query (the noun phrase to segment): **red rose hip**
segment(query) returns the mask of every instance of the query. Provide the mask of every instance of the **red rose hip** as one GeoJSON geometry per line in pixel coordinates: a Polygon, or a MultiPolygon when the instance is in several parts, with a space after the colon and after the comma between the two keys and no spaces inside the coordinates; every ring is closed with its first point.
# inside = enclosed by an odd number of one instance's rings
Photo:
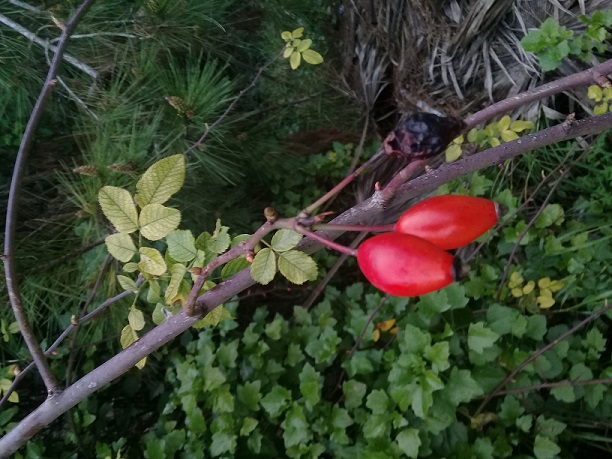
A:
{"type": "Polygon", "coordinates": [[[397,232],[415,235],[431,242],[442,249],[454,249],[468,244],[489,230],[498,220],[498,207],[495,202],[484,198],[459,195],[442,195],[426,199],[416,204],[402,214],[395,226],[397,232]]]}
{"type": "Polygon", "coordinates": [[[442,288],[452,283],[455,279],[455,259],[452,255],[433,244],[423,239],[412,235],[399,233],[384,233],[372,237],[363,242],[358,249],[358,263],[362,272],[371,284],[386,293],[397,296],[409,297],[422,295],[442,288]]]}

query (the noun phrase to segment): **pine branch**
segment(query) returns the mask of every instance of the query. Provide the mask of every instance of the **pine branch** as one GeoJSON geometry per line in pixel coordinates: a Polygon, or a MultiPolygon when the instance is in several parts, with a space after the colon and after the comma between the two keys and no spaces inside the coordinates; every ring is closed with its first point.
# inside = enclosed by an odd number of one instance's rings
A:
{"type": "MultiPolygon", "coordinates": [[[[58,53],[58,49],[65,47],[60,44],[66,40],[65,35],[65,29],[60,37],[58,46],[52,45],[32,32],[3,15],[0,13],[0,23],[4,24],[27,38],[31,41],[42,47],[51,49],[56,55],[63,54],[63,59],[72,65],[95,79],[98,77],[98,72],[88,65],[80,61],[73,56],[67,53],[58,53]]],[[[72,20],[69,22],[66,26],[67,29],[72,20]]]]}

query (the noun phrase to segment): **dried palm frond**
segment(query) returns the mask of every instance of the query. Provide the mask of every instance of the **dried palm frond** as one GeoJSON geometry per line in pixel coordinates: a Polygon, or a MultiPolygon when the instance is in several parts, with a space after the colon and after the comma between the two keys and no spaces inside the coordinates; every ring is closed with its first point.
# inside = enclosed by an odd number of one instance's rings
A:
{"type": "MultiPolygon", "coordinates": [[[[393,92],[395,106],[401,111],[412,111],[425,105],[456,115],[473,112],[490,103],[516,94],[543,82],[549,75],[556,77],[569,75],[584,65],[567,60],[556,72],[544,75],[540,70],[537,58],[532,54],[524,51],[519,41],[531,30],[536,28],[550,16],[567,28],[575,30],[583,26],[577,17],[609,6],[609,0],[544,0],[535,2],[530,0],[374,0],[353,0],[346,6],[344,32],[345,45],[356,52],[345,59],[344,71],[347,82],[356,81],[368,87],[368,91],[359,89],[369,110],[382,90],[393,92]],[[364,59],[364,49],[368,50],[369,61],[364,59]],[[351,59],[357,55],[358,66],[351,59]]],[[[552,105],[550,100],[524,107],[513,115],[532,119],[540,113],[543,104],[552,105]]]]}

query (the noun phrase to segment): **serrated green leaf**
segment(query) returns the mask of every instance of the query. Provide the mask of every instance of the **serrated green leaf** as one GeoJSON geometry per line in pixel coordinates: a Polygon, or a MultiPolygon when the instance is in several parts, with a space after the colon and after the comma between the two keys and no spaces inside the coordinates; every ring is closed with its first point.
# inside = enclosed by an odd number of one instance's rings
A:
{"type": "Polygon", "coordinates": [[[122,330],[120,338],[120,342],[123,349],[127,348],[129,346],[138,340],[138,336],[136,332],[132,328],[128,323],[122,330]]]}
{"type": "Polygon", "coordinates": [[[468,348],[478,354],[482,354],[485,349],[492,347],[499,337],[499,335],[492,330],[484,326],[484,322],[471,323],[468,330],[468,348]]]}
{"type": "Polygon", "coordinates": [[[224,252],[228,249],[230,245],[231,239],[228,233],[229,227],[222,226],[219,218],[216,223],[216,228],[212,236],[206,245],[206,250],[207,250],[216,254],[220,254],[224,252]]]}
{"type": "Polygon", "coordinates": [[[240,431],[240,436],[246,436],[250,434],[257,426],[259,422],[255,419],[250,417],[245,417],[243,424],[240,431]]]}
{"type": "Polygon", "coordinates": [[[321,64],[324,60],[321,54],[311,49],[306,49],[302,54],[303,59],[308,63],[312,65],[316,65],[321,64]]]}
{"type": "Polygon", "coordinates": [[[386,413],[389,407],[389,398],[384,390],[375,389],[367,396],[366,401],[366,407],[370,409],[374,415],[377,415],[386,413]]]}
{"type": "Polygon", "coordinates": [[[137,190],[136,201],[142,209],[149,204],[162,204],[168,200],[171,196],[180,190],[183,185],[185,177],[185,158],[183,154],[178,154],[159,160],[146,170],[135,186],[137,190]]]}
{"type": "Polygon", "coordinates": [[[404,453],[406,457],[413,458],[417,458],[418,456],[419,447],[421,446],[421,441],[419,437],[419,430],[410,428],[402,430],[396,437],[396,440],[400,448],[404,453]]]}
{"type": "Polygon", "coordinates": [[[104,214],[113,225],[118,232],[123,233],[132,233],[138,229],[138,216],[134,202],[132,197],[128,191],[124,189],[112,186],[103,186],[98,193],[98,200],[104,214]]]}
{"type": "Polygon", "coordinates": [[[125,233],[115,233],[105,238],[105,243],[109,253],[116,259],[125,263],[131,260],[137,251],[137,250],[129,234],[125,233]]]}
{"type": "Polygon", "coordinates": [[[223,268],[221,274],[222,279],[226,279],[249,266],[249,264],[245,256],[241,256],[227,263],[223,268]]]}
{"type": "Polygon", "coordinates": [[[143,329],[145,325],[144,315],[143,315],[142,311],[136,308],[130,308],[128,315],[128,320],[129,324],[133,331],[138,331],[143,329]]]}
{"type": "Polygon", "coordinates": [[[301,234],[289,229],[279,229],[273,236],[271,240],[271,246],[275,251],[280,252],[284,252],[289,250],[293,248],[302,240],[303,236],[301,234]]]}
{"type": "Polygon", "coordinates": [[[138,270],[138,264],[134,262],[127,262],[122,268],[123,271],[127,273],[132,273],[138,270]]]}
{"type": "Polygon", "coordinates": [[[280,254],[278,262],[278,266],[280,273],[292,283],[300,285],[309,280],[314,280],[317,278],[318,270],[316,263],[310,256],[303,252],[295,250],[291,250],[280,254]]]}
{"type": "Polygon", "coordinates": [[[121,275],[117,275],[117,279],[120,285],[123,289],[125,291],[133,291],[133,292],[137,290],[137,286],[133,280],[126,276],[121,275]]]}
{"type": "Polygon", "coordinates": [[[289,400],[291,400],[291,392],[282,386],[277,384],[261,399],[260,404],[269,415],[273,419],[277,417],[287,408],[289,400]]]}
{"type": "Polygon", "coordinates": [[[264,248],[257,253],[251,265],[250,273],[253,280],[263,285],[266,285],[272,281],[276,273],[277,268],[276,263],[276,255],[270,248],[264,248]]]}
{"type": "Polygon", "coordinates": [[[172,305],[175,300],[175,297],[178,295],[182,280],[187,271],[187,269],[185,265],[177,263],[170,267],[170,271],[171,277],[167,288],[164,297],[166,304],[172,305]]]}
{"type": "Polygon", "coordinates": [[[536,219],[535,223],[535,227],[539,229],[545,228],[554,225],[560,225],[564,220],[564,211],[561,205],[557,204],[548,204],[536,219]]]}
{"type": "Polygon", "coordinates": [[[142,247],[139,249],[140,255],[140,260],[138,265],[141,272],[156,276],[160,276],[164,274],[167,268],[164,260],[160,252],[154,248],[146,247],[142,247]]]}
{"type": "Polygon", "coordinates": [[[298,51],[293,51],[290,57],[290,68],[294,70],[298,68],[300,64],[301,60],[301,53],[297,52],[298,51]]]}
{"type": "Polygon", "coordinates": [[[541,435],[537,435],[535,439],[533,452],[537,459],[553,459],[562,449],[552,440],[548,438],[541,435]]]}
{"type": "Polygon", "coordinates": [[[167,207],[160,204],[147,204],[142,210],[139,218],[140,230],[141,235],[151,241],[160,240],[176,229],[180,223],[181,219],[181,214],[179,210],[167,207]]]}
{"type": "Polygon", "coordinates": [[[190,230],[176,230],[167,235],[166,240],[168,247],[168,252],[173,259],[179,262],[188,262],[194,259],[197,254],[197,250],[195,246],[195,239],[190,230]]]}

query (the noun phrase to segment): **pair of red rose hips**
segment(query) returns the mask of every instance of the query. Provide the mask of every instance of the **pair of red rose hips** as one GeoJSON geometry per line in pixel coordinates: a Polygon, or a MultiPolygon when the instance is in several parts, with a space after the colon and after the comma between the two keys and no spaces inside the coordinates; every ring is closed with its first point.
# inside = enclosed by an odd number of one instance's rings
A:
{"type": "Polygon", "coordinates": [[[358,249],[358,263],[361,270],[370,283],[384,292],[396,296],[410,297],[422,295],[442,288],[450,284],[455,280],[460,262],[446,250],[458,248],[471,242],[483,234],[495,224],[499,216],[497,204],[490,200],[478,197],[455,195],[442,195],[423,200],[406,211],[399,219],[395,226],[395,232],[379,234],[363,242],[358,249]]]}

